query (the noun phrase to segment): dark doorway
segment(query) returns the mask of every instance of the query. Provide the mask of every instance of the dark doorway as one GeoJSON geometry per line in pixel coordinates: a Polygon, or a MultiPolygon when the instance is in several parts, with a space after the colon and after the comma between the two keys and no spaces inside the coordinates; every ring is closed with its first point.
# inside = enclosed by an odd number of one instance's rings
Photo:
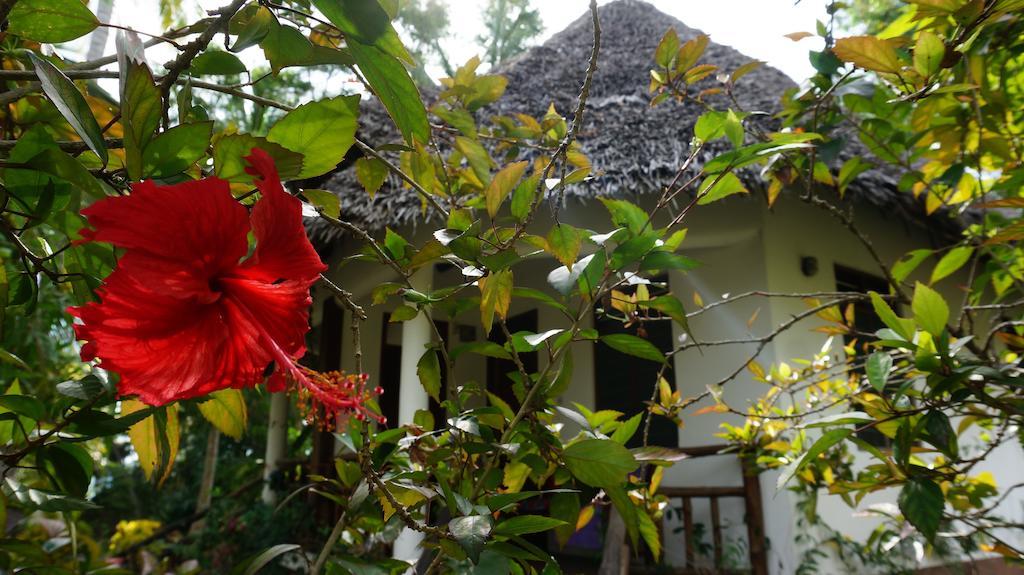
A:
{"type": "MultiPolygon", "coordinates": [[[[867,345],[875,339],[873,334],[886,326],[875,312],[870,300],[862,299],[853,303],[853,329],[855,333],[844,335],[844,345],[848,346],[856,342],[855,348],[858,357],[865,357],[873,351],[867,345]]],[[[882,294],[888,293],[889,289],[888,283],[882,278],[843,266],[835,265],[836,291],[864,293],[872,291],[882,294]]],[[[888,447],[892,444],[889,438],[872,426],[857,433],[858,437],[876,447],[888,447]]],[[[851,371],[864,376],[864,369],[857,364],[851,371]]]]}
{"type": "Polygon", "coordinates": [[[398,425],[398,409],[401,361],[401,337],[400,324],[390,323],[390,314],[384,313],[382,319],[383,324],[381,340],[380,372],[380,382],[383,392],[379,398],[379,403],[382,413],[387,420],[387,425],[393,427],[398,425]]]}
{"type": "MultiPolygon", "coordinates": [[[[523,393],[525,382],[521,382],[517,367],[513,360],[487,357],[487,389],[504,401],[514,410],[519,407],[520,402],[517,398],[516,389],[520,390],[519,395],[523,393]]],[[[506,323],[509,333],[514,334],[524,331],[537,334],[538,328],[538,311],[534,309],[507,318],[506,323]]],[[[532,374],[538,372],[538,361],[537,352],[519,353],[520,358],[527,373],[532,374]]],[[[507,340],[504,332],[496,325],[489,334],[488,340],[503,346],[507,340]]]]}
{"type": "MultiPolygon", "coordinates": [[[[402,353],[401,336],[404,323],[390,323],[390,314],[386,313],[383,316],[383,326],[381,339],[380,376],[381,380],[380,384],[384,391],[379,401],[382,413],[387,418],[387,422],[390,427],[398,426],[398,408],[401,372],[401,357],[402,353]]],[[[434,418],[436,428],[443,426],[446,419],[445,413],[441,404],[431,398],[429,408],[434,418]]],[[[441,388],[439,396],[443,402],[447,393],[447,369],[441,356],[441,388]]],[[[448,338],[448,321],[434,321],[438,331],[443,337],[448,338]]]]}
{"type": "MultiPolygon", "coordinates": [[[[598,342],[594,350],[595,395],[597,409],[609,409],[624,413],[627,418],[647,409],[646,402],[650,401],[660,368],[659,364],[622,353],[598,342]]],[[[649,444],[666,447],[678,447],[678,428],[673,422],[663,417],[654,416],[651,421],[649,444]]],[[[644,322],[643,337],[665,353],[673,348],[672,324],[666,321],[644,322]]],[[[601,335],[624,333],[638,335],[636,326],[626,327],[621,320],[595,314],[595,327],[601,335]]],[[[643,438],[641,433],[636,433],[628,443],[628,448],[641,446],[643,438]]],[[[670,382],[674,381],[673,371],[669,367],[663,376],[670,382]]]]}

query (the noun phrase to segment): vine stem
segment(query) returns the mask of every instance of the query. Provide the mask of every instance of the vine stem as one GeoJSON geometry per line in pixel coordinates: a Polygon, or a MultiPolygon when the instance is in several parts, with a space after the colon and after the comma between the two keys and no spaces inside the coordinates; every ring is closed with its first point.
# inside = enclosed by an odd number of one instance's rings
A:
{"type": "Polygon", "coordinates": [[[330,533],[327,540],[321,549],[310,571],[310,575],[319,575],[326,562],[331,550],[337,542],[346,526],[347,520],[347,510],[343,512],[330,533]]]}

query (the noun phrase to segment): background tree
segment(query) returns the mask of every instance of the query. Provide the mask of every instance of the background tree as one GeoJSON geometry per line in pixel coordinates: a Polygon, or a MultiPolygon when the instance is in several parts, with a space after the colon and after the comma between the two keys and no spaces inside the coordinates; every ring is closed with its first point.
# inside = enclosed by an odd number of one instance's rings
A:
{"type": "Polygon", "coordinates": [[[485,49],[483,61],[494,67],[511,57],[524,51],[533,39],[543,31],[543,25],[539,12],[531,6],[530,0],[488,0],[483,12],[485,32],[477,36],[477,42],[485,49]]]}

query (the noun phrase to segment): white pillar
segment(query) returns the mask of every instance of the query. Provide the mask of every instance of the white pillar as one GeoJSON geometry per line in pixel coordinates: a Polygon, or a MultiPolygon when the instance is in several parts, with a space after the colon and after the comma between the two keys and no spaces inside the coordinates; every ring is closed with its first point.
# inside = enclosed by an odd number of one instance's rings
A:
{"type": "MultiPolygon", "coordinates": [[[[417,365],[428,344],[432,341],[433,329],[425,314],[419,314],[412,319],[402,323],[400,380],[398,414],[398,426],[412,423],[416,410],[429,409],[429,398],[417,375],[417,365]]],[[[425,293],[431,290],[433,266],[425,266],[411,276],[411,283],[416,290],[425,293]]]]}
{"type": "MultiPolygon", "coordinates": [[[[428,344],[432,341],[433,329],[425,314],[419,314],[414,318],[402,323],[400,380],[397,425],[412,424],[416,411],[429,409],[429,396],[419,381],[417,374],[417,364],[428,344]]],[[[394,542],[393,551],[393,558],[413,563],[417,562],[422,552],[421,543],[423,539],[423,533],[405,528],[394,542]]],[[[433,267],[428,265],[415,272],[409,281],[417,291],[425,293],[431,291],[433,267]]]]}
{"type": "Polygon", "coordinates": [[[262,499],[267,505],[276,505],[277,496],[270,484],[272,474],[279,469],[280,462],[286,454],[287,446],[287,418],[289,403],[289,395],[285,392],[271,393],[270,402],[270,409],[265,450],[262,499]]]}

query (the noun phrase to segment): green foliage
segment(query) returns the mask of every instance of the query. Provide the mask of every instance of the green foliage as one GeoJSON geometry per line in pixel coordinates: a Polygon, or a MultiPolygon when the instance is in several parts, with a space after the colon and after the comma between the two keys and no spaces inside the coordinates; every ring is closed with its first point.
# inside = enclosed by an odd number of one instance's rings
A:
{"type": "MultiPolygon", "coordinates": [[[[976,438],[988,454],[1020,429],[1018,355],[1024,347],[1020,315],[1021,221],[1021,20],[1018,2],[912,2],[899,8],[884,34],[839,38],[822,23],[826,49],[811,56],[818,72],[803,91],[788,94],[771,130],[731,92],[757,61],[727,71],[702,61],[710,39],[701,35],[684,42],[669,29],[652,53],[651,105],[673,100],[702,108],[677,176],[652,203],[601,198],[609,216],[597,229],[584,229],[541,215],[546,200],[601,174],[575,139],[580,128],[553,106],[542,116],[488,113],[509,82],[498,74],[478,74],[479,58],[449,70],[429,114],[413,78],[414,55],[436,52],[448,24],[436,4],[400,10],[394,2],[329,1],[233,4],[202,23],[214,28],[185,62],[168,64],[156,78],[134,33],[118,38],[116,98],[78,80],[92,66],[43,55],[39,43],[78,39],[99,24],[78,0],[18,2],[8,16],[6,73],[30,68],[41,82],[12,89],[3,140],[16,140],[0,167],[0,302],[2,311],[0,416],[5,509],[53,515],[130,555],[157,525],[189,517],[196,491],[217,493],[205,525],[177,539],[144,544],[146,554],[200,558],[206,571],[249,573],[270,569],[297,551],[319,556],[313,572],[399,572],[405,568],[384,555],[404,527],[425,532],[439,568],[452,572],[558,572],[548,552],[522,536],[552,531],[560,545],[608,503],[621,515],[632,544],[659,559],[664,546],[658,527],[668,499],[657,491],[663,469],[680,456],[660,448],[627,449],[624,444],[646,438],[652,416],[679,423],[694,413],[746,413],[747,421],[723,429],[747,462],[782,471],[779,486],[802,494],[806,521],[814,522],[816,495],[824,489],[853,505],[884,487],[899,487],[898,508],[872,537],[923,542],[938,552],[947,520],[968,526],[956,542],[1019,558],[1020,552],[983,527],[1001,487],[973,469],[976,438]],[[265,400],[233,388],[193,401],[152,408],[116,395],[116,378],[78,360],[67,305],[93,300],[120,255],[107,246],[82,241],[82,209],[99,198],[130,193],[130,183],[146,177],[172,183],[219,175],[246,204],[255,191],[242,159],[257,147],[269,152],[287,186],[363,251],[336,260],[371,262],[390,276],[369,295],[373,305],[389,304],[391,322],[477,316],[488,341],[431,344],[417,361],[417,378],[443,415],[421,411],[412,422],[387,428],[344,416],[334,436],[341,450],[334,464],[273,480],[292,489],[277,517],[245,490],[259,483],[265,400]],[[838,364],[830,345],[808,360],[762,367],[754,357],[736,357],[734,375],[690,397],[666,373],[701,343],[688,318],[711,308],[696,297],[690,314],[669,284],[698,264],[685,254],[687,214],[742,192],[771,207],[785,188],[856,233],[888,284],[887,293],[821,294],[802,315],[770,334],[709,345],[764,345],[806,316],[824,321],[817,329],[849,338],[838,364]],[[982,209],[934,246],[886,262],[841,203],[879,163],[932,218],[982,209]],[[573,349],[621,352],[659,369],[645,410],[628,414],[559,404],[573,376],[573,349]],[[407,186],[439,225],[425,241],[403,231],[363,232],[337,197],[315,185],[348,168],[371,197],[387,183],[407,186]],[[355,77],[389,114],[402,141],[357,143],[361,97],[345,85],[321,94],[292,67],[355,77]],[[745,368],[770,391],[742,411],[727,403],[721,390],[745,368]],[[458,362],[483,356],[511,366],[497,390],[462,377],[458,362]],[[509,319],[521,303],[544,307],[557,324],[511,334],[509,319]],[[307,495],[344,511],[323,526],[295,510],[307,495]],[[459,269],[443,286],[414,289],[412,273],[440,265],[459,269]],[[647,335],[654,322],[675,322],[688,337],[660,350],[647,335]],[[550,263],[549,289],[524,288],[525,261],[550,263]],[[226,454],[197,465],[212,426],[232,439],[212,444],[226,454]],[[873,335],[856,329],[867,303],[886,327],[873,335]],[[258,45],[265,60],[249,71],[233,53],[258,45]],[[414,31],[414,51],[402,45],[394,19],[414,31]],[[622,326],[613,334],[590,327],[594,317],[622,326]],[[868,430],[887,438],[883,449],[862,439],[868,430]],[[750,176],[764,175],[764,191],[750,176]]],[[[484,11],[486,62],[493,67],[523,49],[540,30],[539,15],[525,0],[492,0],[484,11]]],[[[93,569],[103,554],[57,548],[23,529],[0,547],[19,570],[38,557],[57,568],[93,569]]],[[[342,289],[327,286],[347,308],[357,342],[365,309],[342,289]]],[[[305,450],[312,424],[291,429],[295,450],[305,450]]],[[[583,100],[568,118],[590,118],[583,100]]],[[[760,292],[736,297],[789,297],[760,292]]]]}

